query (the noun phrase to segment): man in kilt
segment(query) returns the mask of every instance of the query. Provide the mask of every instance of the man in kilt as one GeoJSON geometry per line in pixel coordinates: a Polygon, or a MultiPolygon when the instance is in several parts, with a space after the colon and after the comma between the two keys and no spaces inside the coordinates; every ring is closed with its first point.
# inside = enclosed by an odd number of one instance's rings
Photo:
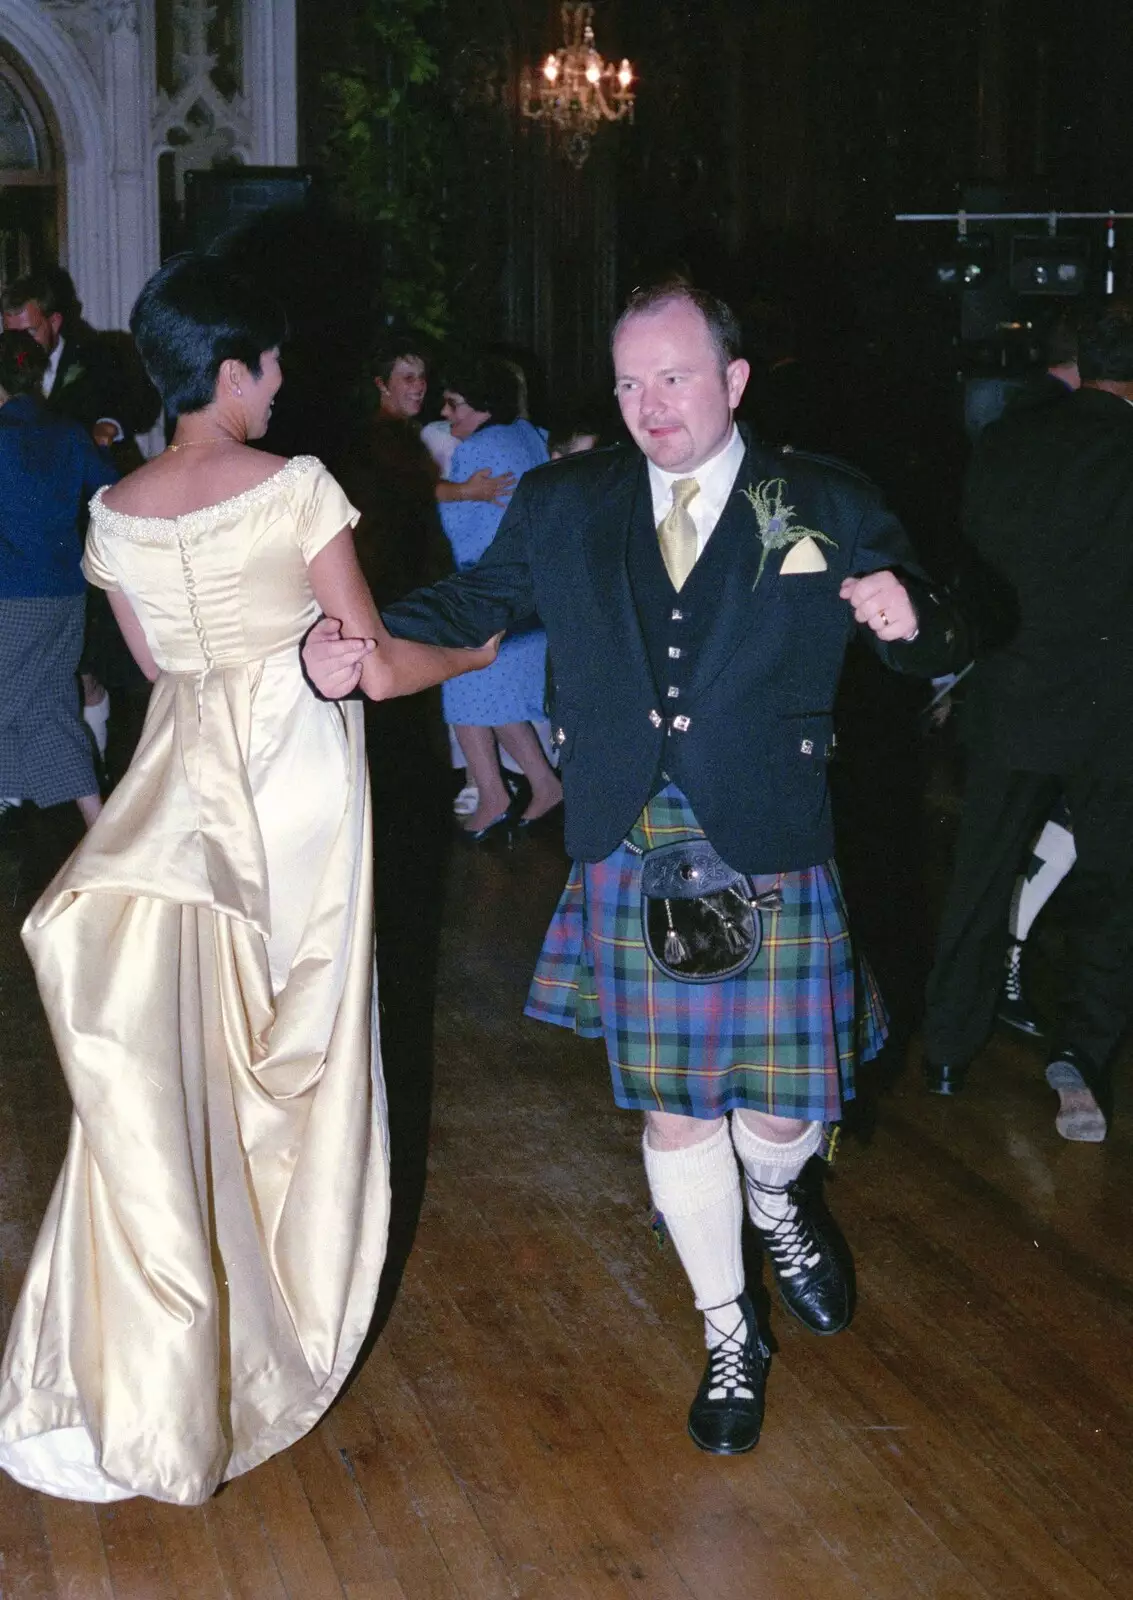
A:
{"type": "MultiPolygon", "coordinates": [[[[606,1041],[616,1103],[644,1112],[644,1160],[649,1187],[703,1313],[708,1362],[688,1419],[697,1446],[720,1455],[751,1450],[760,1434],[768,1353],[745,1288],[740,1244],[744,1197],[786,1307],[817,1333],[838,1332],[851,1318],[851,1265],[843,1239],[797,1180],[852,1094],[854,1060],[875,1053],[884,1035],[883,1012],[868,980],[857,977],[835,865],[825,764],[833,752],[832,705],[845,647],[856,622],[889,665],[921,675],[945,672],[968,658],[954,609],[922,580],[903,531],[866,480],[846,468],[758,446],[732,420],[748,375],[733,313],[716,299],[677,281],[633,295],[613,334],[616,393],[634,444],[567,458],[524,475],[494,542],[476,567],[412,595],[383,613],[391,633],[468,646],[537,612],[548,633],[553,675],[551,715],[565,791],[567,849],[576,861],[536,970],[526,1012],[606,1041]],[[689,981],[656,962],[643,940],[642,875],[658,846],[683,839],[740,875],[763,923],[763,947],[746,968],[714,981],[689,981]]],[[[311,681],[324,695],[352,691],[367,642],[343,640],[329,619],[310,635],[303,654],[311,681]]]]}

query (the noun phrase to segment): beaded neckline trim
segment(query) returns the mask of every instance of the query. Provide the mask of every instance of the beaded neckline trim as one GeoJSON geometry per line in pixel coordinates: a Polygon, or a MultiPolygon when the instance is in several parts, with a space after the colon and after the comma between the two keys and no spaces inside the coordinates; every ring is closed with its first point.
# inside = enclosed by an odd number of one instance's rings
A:
{"type": "Polygon", "coordinates": [[[290,488],[310,471],[322,465],[318,457],[302,454],[291,459],[274,474],[240,494],[174,517],[137,516],[105,506],[102,500],[105,488],[98,488],[90,503],[91,516],[102,525],[107,533],[134,540],[153,539],[179,540],[214,526],[221,516],[244,510],[290,488]]]}

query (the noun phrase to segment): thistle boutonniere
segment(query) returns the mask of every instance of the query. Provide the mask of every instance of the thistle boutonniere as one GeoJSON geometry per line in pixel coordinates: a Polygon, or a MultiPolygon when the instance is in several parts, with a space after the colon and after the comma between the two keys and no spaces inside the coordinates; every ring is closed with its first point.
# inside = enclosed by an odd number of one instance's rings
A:
{"type": "Polygon", "coordinates": [[[784,503],[785,479],[781,477],[762,481],[754,487],[749,485],[741,491],[754,510],[758,525],[758,534],[762,547],[762,553],[753,589],[758,585],[770,551],[796,544],[807,538],[825,543],[836,548],[836,541],[823,533],[794,522],[794,508],[784,503]]]}

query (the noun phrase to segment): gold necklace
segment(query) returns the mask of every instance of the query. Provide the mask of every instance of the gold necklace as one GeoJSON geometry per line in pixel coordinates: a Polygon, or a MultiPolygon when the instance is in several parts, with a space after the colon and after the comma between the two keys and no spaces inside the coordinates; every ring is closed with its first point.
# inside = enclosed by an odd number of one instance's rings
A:
{"type": "Polygon", "coordinates": [[[182,438],[180,445],[165,445],[166,450],[192,450],[193,445],[237,445],[237,438],[182,438]]]}

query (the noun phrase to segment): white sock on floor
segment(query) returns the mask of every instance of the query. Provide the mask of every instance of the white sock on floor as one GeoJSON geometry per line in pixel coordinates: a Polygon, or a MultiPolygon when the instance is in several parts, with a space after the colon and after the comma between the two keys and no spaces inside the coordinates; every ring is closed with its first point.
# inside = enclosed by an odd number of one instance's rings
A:
{"type": "Polygon", "coordinates": [[[83,705],[83,720],[90,729],[100,757],[105,758],[107,746],[107,733],[110,710],[109,696],[106,692],[98,703],[83,705]]]}
{"type": "Polygon", "coordinates": [[[657,1150],[650,1145],[647,1130],[643,1143],[645,1170],[654,1204],[662,1217],[694,1292],[696,1307],[705,1313],[705,1341],[713,1349],[744,1319],[737,1301],[744,1288],[741,1238],[743,1211],[740,1179],[726,1121],[713,1135],[694,1145],[674,1150],[657,1150]]]}
{"type": "MultiPolygon", "coordinates": [[[[755,1183],[777,1190],[784,1190],[802,1171],[807,1162],[822,1145],[823,1123],[810,1123],[801,1135],[789,1142],[778,1142],[765,1139],[754,1133],[739,1112],[732,1116],[731,1133],[736,1153],[747,1177],[755,1183]]],[[[753,1222],[760,1227],[766,1228],[794,1212],[794,1206],[785,1193],[769,1194],[747,1183],[748,1208],[753,1222]]]]}

